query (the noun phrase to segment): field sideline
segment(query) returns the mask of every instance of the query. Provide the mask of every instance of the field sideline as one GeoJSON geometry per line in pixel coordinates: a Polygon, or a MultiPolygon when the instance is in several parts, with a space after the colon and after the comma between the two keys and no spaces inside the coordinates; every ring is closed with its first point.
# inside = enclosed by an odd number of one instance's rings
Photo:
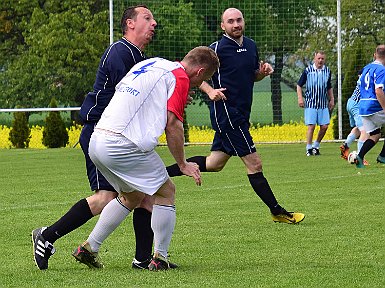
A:
{"type": "MultiPolygon", "coordinates": [[[[383,218],[385,187],[385,167],[374,162],[382,146],[382,141],[366,156],[371,166],[360,170],[339,158],[338,143],[322,143],[320,157],[304,157],[304,144],[291,144],[257,145],[257,149],[263,159],[264,173],[280,203],[289,210],[297,210],[306,213],[305,221],[299,225],[276,224],[272,222],[267,209],[249,186],[243,165],[238,158],[231,159],[223,171],[218,173],[203,173],[203,186],[195,186],[192,179],[185,177],[174,178],[177,188],[177,222],[170,250],[171,260],[181,266],[177,270],[154,273],[130,269],[135,249],[131,215],[104,243],[100,253],[106,267],[102,270],[92,270],[75,262],[70,254],[74,248],[86,239],[97,219],[90,220],[87,224],[54,243],[57,251],[52,257],[48,271],[40,271],[34,266],[30,236],[31,229],[41,226],[51,224],[76,202],[90,194],[81,150],[68,148],[56,149],[0,149],[0,164],[1,196],[0,213],[2,221],[2,229],[0,247],[3,255],[0,267],[0,287],[270,287],[385,287],[385,227],[383,218]]],[[[186,156],[204,155],[209,152],[209,146],[186,146],[186,156]]],[[[174,162],[165,146],[157,149],[167,165],[174,162]]]]}

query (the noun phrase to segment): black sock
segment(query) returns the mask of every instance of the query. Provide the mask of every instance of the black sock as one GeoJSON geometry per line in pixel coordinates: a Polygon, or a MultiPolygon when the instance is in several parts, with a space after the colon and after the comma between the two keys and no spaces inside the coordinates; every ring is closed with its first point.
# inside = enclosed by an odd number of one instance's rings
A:
{"type": "Polygon", "coordinates": [[[376,143],[371,139],[367,139],[364,143],[360,150],[359,154],[357,155],[362,159],[364,159],[364,157],[367,153],[370,150],[374,147],[376,143]]]}
{"type": "Polygon", "coordinates": [[[86,199],[82,199],[72,206],[69,211],[65,214],[56,222],[43,231],[42,235],[47,242],[54,243],[58,239],[69,233],[74,230],[81,226],[93,217],[93,215],[86,199]]]}
{"type": "Polygon", "coordinates": [[[151,257],[153,240],[154,235],[151,226],[151,219],[152,213],[147,210],[143,208],[135,208],[133,214],[133,224],[135,235],[136,242],[136,246],[135,259],[141,262],[147,260],[151,257]]]}
{"type": "Polygon", "coordinates": [[[269,208],[272,214],[280,214],[280,212],[282,208],[278,203],[269,185],[267,180],[264,176],[262,172],[258,172],[254,174],[248,174],[248,177],[251,185],[255,192],[261,199],[269,208]]]}
{"type": "MultiPolygon", "coordinates": [[[[193,162],[197,163],[201,172],[207,172],[206,163],[206,156],[193,156],[193,157],[186,159],[189,162],[193,162]]],[[[166,167],[168,173],[170,177],[181,176],[184,174],[180,171],[178,164],[174,164],[166,167]]]]}
{"type": "Polygon", "coordinates": [[[385,157],[385,139],[383,145],[383,146],[381,151],[379,155],[382,157],[385,157]]]}

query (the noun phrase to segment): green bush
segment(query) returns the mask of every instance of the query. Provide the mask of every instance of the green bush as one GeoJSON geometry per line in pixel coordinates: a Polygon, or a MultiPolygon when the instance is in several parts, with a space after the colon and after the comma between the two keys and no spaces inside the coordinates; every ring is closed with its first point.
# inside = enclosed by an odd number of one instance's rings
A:
{"type": "Polygon", "coordinates": [[[12,127],[9,134],[9,139],[14,147],[19,148],[28,148],[31,136],[30,133],[30,129],[28,123],[28,119],[26,113],[27,112],[14,112],[14,119],[12,122],[12,127]]]}
{"type": "MultiPolygon", "coordinates": [[[[66,129],[65,124],[63,120],[60,115],[60,111],[50,111],[47,116],[45,120],[45,128],[44,126],[42,141],[43,145],[49,148],[54,148],[65,147],[69,139],[68,132],[66,129]]],[[[57,104],[56,100],[52,97],[50,105],[51,108],[56,108],[57,104]]]]}

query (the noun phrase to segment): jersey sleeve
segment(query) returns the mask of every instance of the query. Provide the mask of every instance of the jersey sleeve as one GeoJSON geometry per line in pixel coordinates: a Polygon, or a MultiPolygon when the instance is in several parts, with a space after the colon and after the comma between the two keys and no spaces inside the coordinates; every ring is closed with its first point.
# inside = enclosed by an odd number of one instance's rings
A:
{"type": "Polygon", "coordinates": [[[307,76],[306,69],[305,69],[302,74],[300,78],[297,83],[298,85],[298,86],[302,87],[306,82],[307,80],[307,76]]]}
{"type": "Polygon", "coordinates": [[[381,69],[378,74],[375,75],[376,79],[375,77],[375,86],[376,90],[378,88],[384,88],[385,80],[385,69],[381,69]]]}
{"type": "Polygon", "coordinates": [[[183,117],[184,111],[187,101],[187,97],[190,85],[190,81],[184,70],[181,68],[172,71],[176,79],[175,88],[171,96],[168,100],[167,105],[167,110],[175,114],[178,119],[183,123],[183,117]]]}
{"type": "Polygon", "coordinates": [[[329,75],[327,82],[327,88],[328,90],[332,88],[331,79],[331,72],[330,70],[329,75]]]}

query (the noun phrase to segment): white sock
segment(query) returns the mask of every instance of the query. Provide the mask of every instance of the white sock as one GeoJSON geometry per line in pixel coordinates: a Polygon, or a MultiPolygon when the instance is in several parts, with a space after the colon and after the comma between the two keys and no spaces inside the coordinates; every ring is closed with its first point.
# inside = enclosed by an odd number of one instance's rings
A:
{"type": "Polygon", "coordinates": [[[167,258],[168,253],[168,249],[170,244],[176,221],[176,215],[175,206],[154,205],[152,215],[151,222],[151,226],[154,233],[154,252],[158,252],[162,257],[167,258]]]}
{"type": "Polygon", "coordinates": [[[120,224],[129,214],[132,211],[125,206],[123,204],[118,197],[111,201],[105,206],[100,215],[99,219],[90,235],[87,240],[91,248],[92,252],[98,252],[100,247],[103,242],[120,224]]]}

